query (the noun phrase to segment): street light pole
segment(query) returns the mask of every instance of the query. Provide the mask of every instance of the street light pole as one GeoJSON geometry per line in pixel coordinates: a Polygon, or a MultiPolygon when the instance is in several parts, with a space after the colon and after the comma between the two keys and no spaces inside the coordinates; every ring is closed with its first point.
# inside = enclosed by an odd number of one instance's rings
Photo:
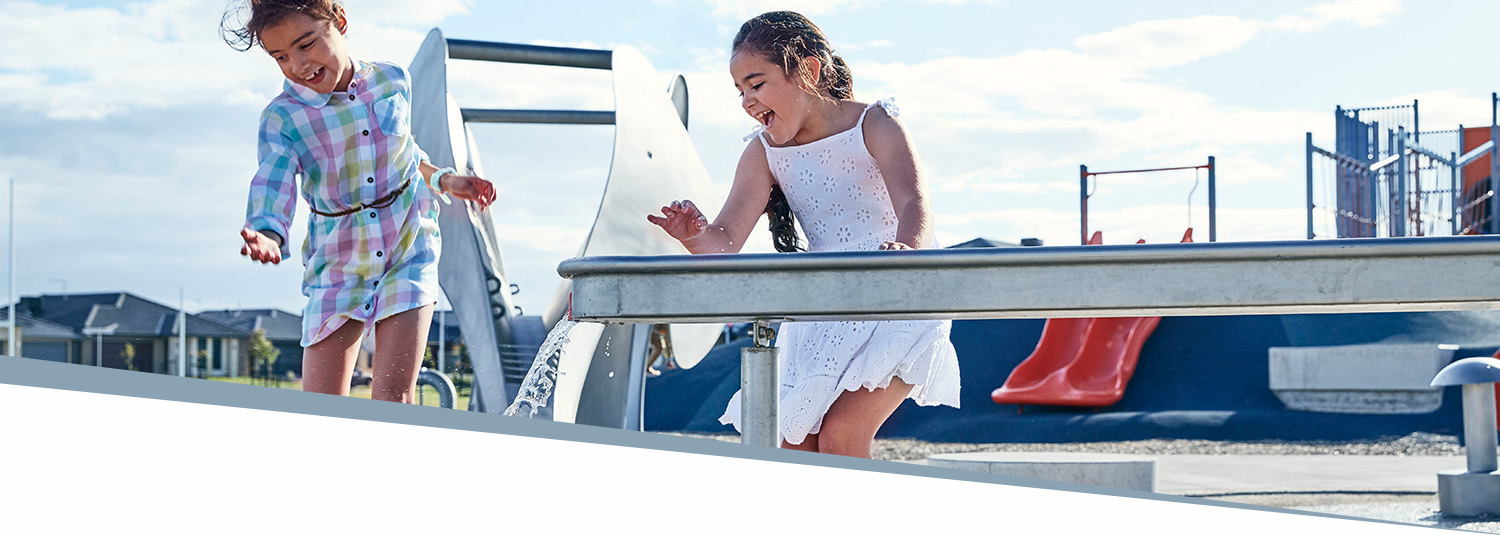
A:
{"type": "Polygon", "coordinates": [[[16,328],[15,293],[15,268],[14,217],[15,208],[14,197],[14,177],[10,178],[9,185],[9,215],[8,236],[9,279],[7,300],[9,304],[8,317],[8,349],[7,354],[11,356],[18,356],[18,344],[16,328]]]}
{"type": "Polygon", "coordinates": [[[179,296],[179,310],[177,326],[178,332],[178,347],[179,351],[178,360],[178,372],[179,377],[187,377],[187,362],[185,336],[186,325],[185,316],[185,290],[180,287],[179,296]]]}

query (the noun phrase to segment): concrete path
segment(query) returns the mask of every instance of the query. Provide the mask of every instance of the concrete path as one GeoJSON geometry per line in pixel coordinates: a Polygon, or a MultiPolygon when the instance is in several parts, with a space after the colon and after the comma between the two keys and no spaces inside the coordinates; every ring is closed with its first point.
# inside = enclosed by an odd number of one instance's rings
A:
{"type": "Polygon", "coordinates": [[[1464,468],[1464,456],[1314,455],[1185,455],[1156,455],[1156,490],[1160,493],[1406,523],[1415,525],[1500,534],[1500,519],[1446,517],[1438,513],[1437,471],[1464,468]]]}
{"type": "Polygon", "coordinates": [[[1205,496],[1248,493],[1296,492],[1307,493],[1349,492],[1384,492],[1437,493],[1437,471],[1464,468],[1464,456],[1349,456],[1327,455],[1157,455],[1157,492],[1185,496],[1205,496]]]}

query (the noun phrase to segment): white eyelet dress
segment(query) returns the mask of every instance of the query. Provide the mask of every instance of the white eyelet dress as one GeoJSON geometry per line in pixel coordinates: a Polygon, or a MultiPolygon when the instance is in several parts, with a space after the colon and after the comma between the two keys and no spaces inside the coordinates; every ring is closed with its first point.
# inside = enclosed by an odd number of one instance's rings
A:
{"type": "MultiPolygon", "coordinates": [[[[791,444],[801,444],[809,434],[820,433],[823,416],[844,391],[885,389],[895,376],[914,386],[908,396],[919,404],[959,406],[960,378],[956,353],[949,339],[951,321],[824,322],[790,322],[782,324],[775,343],[779,349],[780,437],[791,444]]],[[[809,251],[871,251],[896,238],[897,219],[884,179],[864,142],[862,126],[865,115],[878,105],[893,119],[899,113],[891,98],[867,106],[855,128],[815,141],[794,147],[773,147],[757,132],[766,150],[769,166],[807,237],[809,251]]],[[[740,393],[735,393],[719,421],[740,428],[740,393]]]]}

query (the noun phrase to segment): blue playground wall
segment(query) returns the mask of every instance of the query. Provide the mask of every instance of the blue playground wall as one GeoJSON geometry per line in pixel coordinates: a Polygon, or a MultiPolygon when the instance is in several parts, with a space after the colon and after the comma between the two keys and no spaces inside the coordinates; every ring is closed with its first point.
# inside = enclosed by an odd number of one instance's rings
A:
{"type": "MultiPolygon", "coordinates": [[[[1455,358],[1492,355],[1500,345],[1500,311],[1367,314],[1165,317],[1142,349],[1136,372],[1120,402],[1109,407],[1095,408],[1000,405],[990,400],[990,392],[1002,385],[1012,369],[1029,355],[1038,341],[1045,320],[955,320],[951,337],[959,356],[962,379],[961,408],[919,407],[909,400],[883,426],[879,436],[955,442],[1082,442],[1168,438],[1234,440],[1358,440],[1407,435],[1415,431],[1460,435],[1461,419],[1458,389],[1449,388],[1439,411],[1417,415],[1346,415],[1288,410],[1268,387],[1268,351],[1270,347],[1339,345],[1373,343],[1447,343],[1461,346],[1455,358]]],[[[739,350],[750,343],[746,339],[717,347],[693,369],[668,371],[647,380],[645,407],[646,430],[706,432],[732,431],[716,421],[739,384],[739,350]]]]}

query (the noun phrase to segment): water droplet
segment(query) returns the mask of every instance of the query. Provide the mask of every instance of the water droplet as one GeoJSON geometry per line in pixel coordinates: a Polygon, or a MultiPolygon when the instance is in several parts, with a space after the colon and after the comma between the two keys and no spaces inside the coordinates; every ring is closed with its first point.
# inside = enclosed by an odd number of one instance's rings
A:
{"type": "Polygon", "coordinates": [[[609,372],[607,376],[612,378],[615,375],[614,372],[609,372]]]}

